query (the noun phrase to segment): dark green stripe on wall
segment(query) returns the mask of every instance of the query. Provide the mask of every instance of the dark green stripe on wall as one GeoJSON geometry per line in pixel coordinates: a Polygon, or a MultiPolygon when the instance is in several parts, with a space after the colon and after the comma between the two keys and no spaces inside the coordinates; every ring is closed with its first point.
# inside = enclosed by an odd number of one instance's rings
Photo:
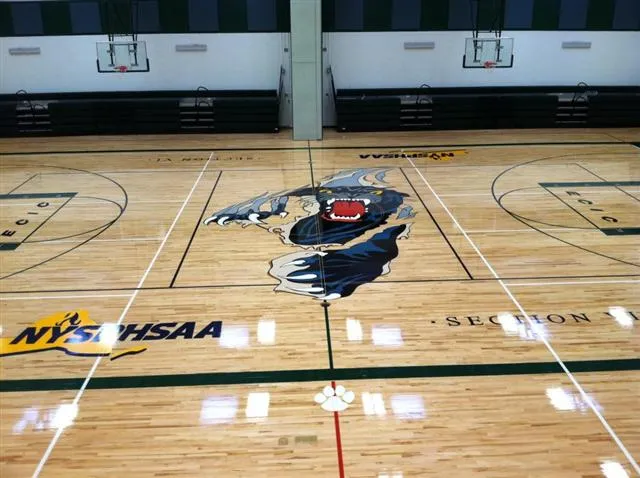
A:
{"type": "Polygon", "coordinates": [[[277,30],[281,32],[289,32],[291,28],[290,25],[290,0],[277,0],[277,6],[276,4],[277,12],[277,30]]]}
{"type": "Polygon", "coordinates": [[[336,30],[336,4],[331,0],[323,0],[322,5],[322,32],[332,32],[336,30]]]}
{"type": "Polygon", "coordinates": [[[449,16],[449,0],[422,0],[421,11],[421,20],[420,24],[422,30],[445,30],[448,28],[449,16]]]}
{"type": "Polygon", "coordinates": [[[218,0],[218,10],[220,31],[221,33],[228,32],[226,33],[244,32],[248,31],[247,14],[247,8],[246,1],[238,0],[218,0]]]}
{"type": "Polygon", "coordinates": [[[161,30],[165,33],[180,33],[189,31],[189,16],[188,3],[183,1],[169,0],[158,0],[159,17],[161,30]]]}
{"type": "Polygon", "coordinates": [[[323,32],[331,32],[335,31],[335,2],[332,0],[322,0],[322,28],[323,32]]]}
{"type": "Polygon", "coordinates": [[[131,33],[132,25],[132,12],[129,3],[122,0],[115,0],[108,4],[102,2],[100,3],[102,28],[103,32],[116,33],[131,33]]]}
{"type": "Polygon", "coordinates": [[[13,35],[13,24],[12,20],[10,4],[6,3],[0,2],[0,36],[9,36],[13,35]]]}
{"type": "MultiPolygon", "coordinates": [[[[434,0],[413,0],[403,5],[412,10],[402,12],[400,24],[404,24],[403,28],[425,31],[449,31],[450,7],[462,5],[467,1],[475,4],[476,0],[434,0]],[[418,17],[412,22],[406,22],[407,15],[418,17]]],[[[345,10],[346,14],[354,14],[359,18],[355,23],[347,21],[341,23],[357,25],[359,31],[394,31],[394,8],[402,8],[403,3],[398,0],[361,0],[362,11],[345,10]]],[[[578,8],[574,2],[562,0],[533,0],[533,15],[530,23],[522,24],[516,29],[531,30],[558,30],[571,16],[572,9],[578,8]]],[[[576,29],[614,31],[614,19],[620,29],[620,6],[616,15],[616,4],[627,5],[619,2],[630,2],[639,0],[587,0],[586,24],[581,20],[571,26],[576,29]]],[[[42,14],[43,35],[73,35],[69,5],[84,0],[48,0],[36,2],[42,14]]],[[[189,33],[189,10],[190,0],[158,0],[160,26],[158,30],[150,33],[189,33]]],[[[209,0],[211,7],[218,7],[218,23],[220,32],[235,33],[248,32],[247,0],[209,0]]],[[[131,0],[109,0],[109,9],[105,8],[106,2],[102,0],[87,0],[97,1],[100,7],[103,32],[127,33],[131,31],[131,0]],[[113,12],[107,19],[107,10],[113,12]]],[[[502,16],[499,5],[505,0],[483,0],[478,2],[478,26],[484,30],[500,27],[502,16]]],[[[290,32],[290,0],[276,0],[276,23],[259,27],[261,31],[290,32]]],[[[0,0],[0,36],[8,37],[16,35],[14,30],[12,5],[19,2],[0,0]]],[[[336,31],[336,6],[341,0],[322,0],[322,17],[323,31],[328,32],[336,31]]],[[[640,18],[630,18],[624,22],[625,29],[630,29],[631,24],[640,26],[640,18]]],[[[517,5],[520,0],[509,0],[508,5],[517,5]]],[[[75,25],[77,34],[83,29],[75,25]]],[[[584,14],[584,4],[580,3],[582,14],[584,14]]]]}
{"type": "Polygon", "coordinates": [[[71,22],[68,3],[58,2],[43,2],[41,5],[42,9],[43,29],[45,35],[64,35],[71,31],[71,22]]]}
{"type": "Polygon", "coordinates": [[[560,0],[535,0],[533,13],[532,26],[532,30],[557,30],[559,25],[560,0]]]}
{"type": "Polygon", "coordinates": [[[605,30],[610,29],[613,23],[615,5],[612,0],[590,0],[587,15],[587,23],[586,28],[589,30],[605,30]]]}
{"type": "Polygon", "coordinates": [[[364,4],[363,21],[364,31],[388,31],[392,29],[391,21],[392,17],[392,0],[365,0],[364,4]]]}
{"type": "Polygon", "coordinates": [[[481,30],[489,30],[493,31],[497,29],[502,29],[504,21],[504,13],[502,3],[501,1],[484,2],[478,2],[477,27],[481,30]]]}

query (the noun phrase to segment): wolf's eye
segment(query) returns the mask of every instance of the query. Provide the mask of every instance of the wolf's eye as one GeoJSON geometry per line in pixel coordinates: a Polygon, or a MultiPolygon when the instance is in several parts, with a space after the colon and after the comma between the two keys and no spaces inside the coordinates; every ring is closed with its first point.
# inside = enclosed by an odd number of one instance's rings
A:
{"type": "Polygon", "coordinates": [[[375,190],[377,191],[373,191],[372,194],[377,195],[379,196],[383,194],[383,191],[381,190],[375,190]]]}
{"type": "Polygon", "coordinates": [[[325,194],[332,194],[332,191],[329,189],[320,189],[319,192],[325,194]]]}

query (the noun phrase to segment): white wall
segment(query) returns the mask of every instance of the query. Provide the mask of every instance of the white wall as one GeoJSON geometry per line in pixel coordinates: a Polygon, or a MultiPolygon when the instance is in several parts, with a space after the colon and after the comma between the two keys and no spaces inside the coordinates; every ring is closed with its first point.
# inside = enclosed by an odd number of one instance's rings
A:
{"type": "Polygon", "coordinates": [[[416,87],[425,82],[433,87],[456,86],[509,86],[574,85],[581,81],[594,85],[640,85],[640,32],[530,32],[504,32],[502,36],[514,38],[514,67],[510,69],[463,69],[464,39],[470,36],[470,32],[402,32],[332,33],[326,34],[327,59],[333,70],[337,88],[416,87]],[[403,50],[404,41],[435,41],[435,50],[403,50]],[[592,48],[588,50],[562,50],[561,41],[592,41],[592,48]]]}
{"type": "Polygon", "coordinates": [[[0,38],[0,93],[10,94],[22,89],[32,92],[68,92],[130,90],[192,90],[202,85],[210,89],[275,89],[278,85],[280,67],[284,58],[283,47],[287,35],[279,33],[249,33],[251,34],[140,35],[138,40],[146,40],[151,69],[150,73],[101,74],[96,71],[96,41],[105,41],[107,36],[83,36],[0,38]],[[208,51],[201,53],[175,53],[175,45],[187,43],[208,44],[208,51]],[[41,48],[41,54],[34,56],[10,56],[8,48],[37,46],[41,48]]]}

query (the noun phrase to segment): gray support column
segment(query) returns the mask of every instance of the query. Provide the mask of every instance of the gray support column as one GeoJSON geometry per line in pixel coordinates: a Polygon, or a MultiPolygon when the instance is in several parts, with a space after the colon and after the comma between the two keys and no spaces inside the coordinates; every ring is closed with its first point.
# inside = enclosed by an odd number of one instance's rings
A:
{"type": "Polygon", "coordinates": [[[321,9],[321,0],[291,0],[291,56],[293,119],[293,134],[294,140],[314,140],[322,138],[322,64],[321,40],[322,36],[321,9]]]}

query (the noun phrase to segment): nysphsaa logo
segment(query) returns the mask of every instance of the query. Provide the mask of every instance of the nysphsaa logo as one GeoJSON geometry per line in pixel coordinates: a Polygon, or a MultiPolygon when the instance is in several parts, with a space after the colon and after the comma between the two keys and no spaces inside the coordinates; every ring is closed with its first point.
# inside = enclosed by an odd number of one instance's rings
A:
{"type": "Polygon", "coordinates": [[[68,355],[85,357],[108,356],[113,360],[128,355],[138,354],[148,350],[146,345],[135,345],[122,348],[121,345],[126,342],[137,342],[157,340],[194,339],[203,339],[220,338],[222,326],[222,321],[213,321],[198,329],[196,322],[132,323],[127,324],[97,323],[90,318],[87,311],[81,310],[70,312],[60,312],[38,320],[32,325],[25,328],[13,338],[0,338],[0,357],[57,350],[68,355]]]}
{"type": "Polygon", "coordinates": [[[438,151],[406,150],[400,151],[391,151],[383,153],[375,153],[361,154],[359,155],[360,159],[402,159],[406,158],[417,159],[428,159],[436,161],[447,161],[459,156],[467,154],[467,150],[438,151]]]}

